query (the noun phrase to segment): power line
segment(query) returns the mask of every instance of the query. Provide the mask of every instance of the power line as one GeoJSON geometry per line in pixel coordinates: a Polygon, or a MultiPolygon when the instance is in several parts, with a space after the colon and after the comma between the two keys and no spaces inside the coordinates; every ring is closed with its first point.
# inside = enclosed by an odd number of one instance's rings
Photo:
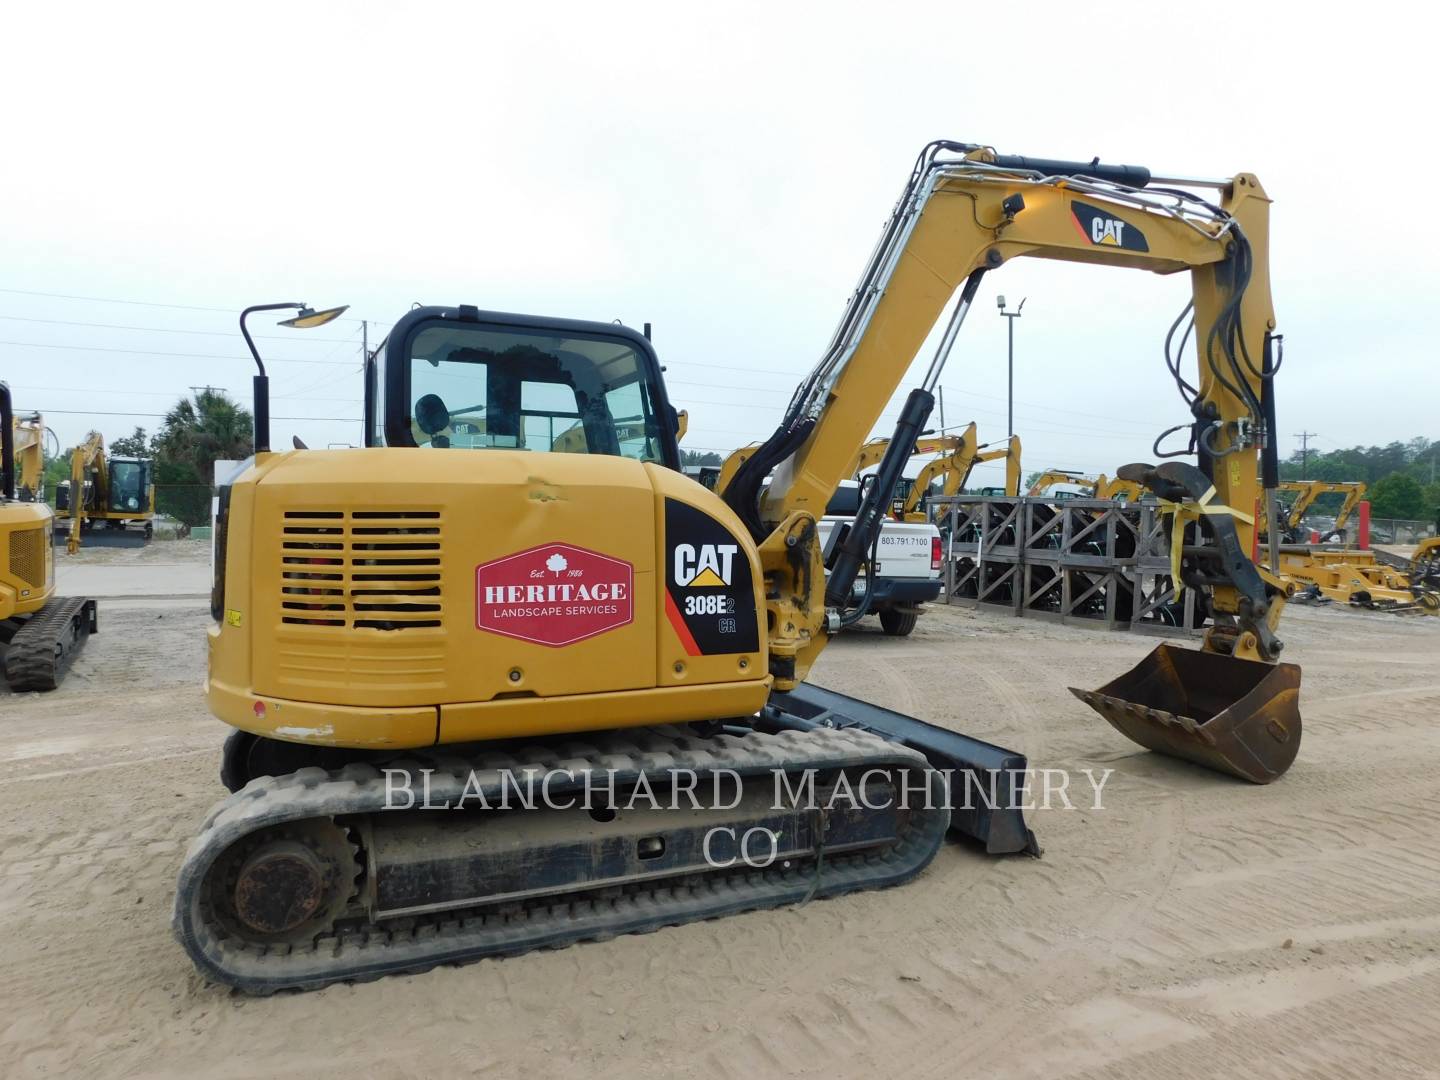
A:
{"type": "MultiPolygon", "coordinates": [[[[58,325],[142,332],[155,332],[212,336],[238,337],[237,330],[202,330],[178,328],[99,323],[71,320],[47,319],[4,314],[0,314],[0,319],[50,325],[58,325]]],[[[255,339],[277,340],[306,343],[348,343],[354,338],[318,338],[310,336],[252,334],[255,339]]]]}
{"type": "MultiPolygon", "coordinates": [[[[0,344],[22,348],[40,348],[126,354],[159,357],[197,359],[213,359],[251,363],[251,358],[237,355],[205,354],[182,352],[165,352],[150,350],[97,346],[67,345],[0,340],[0,344]]],[[[338,365],[342,366],[354,364],[353,360],[330,361],[326,360],[282,358],[265,357],[266,363],[290,363],[338,365]]]]}
{"type": "MultiPolygon", "coordinates": [[[[1056,407],[1015,399],[1014,406],[1034,410],[1063,413],[1068,416],[1082,416],[1130,425],[1149,431],[1151,426],[1132,417],[1123,417],[1086,411],[1078,411],[1071,407],[1056,407]]],[[[667,370],[672,367],[733,371],[768,375],[797,380],[804,374],[782,370],[685,361],[667,361],[664,366],[667,370]]],[[[791,395],[794,388],[736,387],[731,384],[717,384],[694,382],[683,379],[667,379],[667,385],[687,385],[742,390],[747,393],[754,392],[791,395]]],[[[951,387],[951,395],[997,401],[1007,401],[1005,397],[981,393],[966,389],[957,390],[951,387]]]]}
{"type": "Polygon", "coordinates": [[[232,309],[123,299],[86,296],[9,288],[0,288],[0,292],[11,294],[34,296],[50,298],[105,303],[115,303],[149,307],[216,312],[235,314],[232,309]]]}
{"type": "MultiPolygon", "coordinates": [[[[0,293],[41,297],[98,303],[108,303],[157,308],[214,312],[237,316],[240,309],[225,307],[212,307],[136,300],[108,297],[100,297],[57,293],[0,287],[0,293]]],[[[362,318],[345,316],[340,321],[361,322],[362,318]]],[[[386,323],[382,325],[388,326],[393,324],[386,323]]]]}

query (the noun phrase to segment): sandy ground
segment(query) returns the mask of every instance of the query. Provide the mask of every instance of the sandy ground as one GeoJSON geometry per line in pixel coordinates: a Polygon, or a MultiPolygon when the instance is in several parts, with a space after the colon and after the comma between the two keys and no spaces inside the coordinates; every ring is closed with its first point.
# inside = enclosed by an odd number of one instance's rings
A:
{"type": "Polygon", "coordinates": [[[328,1076],[556,1075],[743,1078],[774,1075],[1122,1077],[1429,1076],[1440,1070],[1440,818],[1433,779],[1440,766],[1440,621],[1332,609],[1287,612],[1288,658],[1304,665],[1305,740],[1297,766],[1273,787],[1254,788],[1137,750],[1065,691],[1067,684],[1098,685],[1139,659],[1155,641],[941,608],[906,641],[853,633],[826,651],[816,680],[1026,752],[1036,766],[1114,770],[1103,808],[1033,813],[1045,857],[994,859],[950,843],[923,877],[903,888],[364,985],[250,1000],[204,982],[169,935],[173,880],[189,837],[221,791],[215,770],[223,730],[201,703],[204,601],[117,600],[103,607],[102,626],[59,693],[0,698],[0,1069],[5,1075],[328,1076]]]}

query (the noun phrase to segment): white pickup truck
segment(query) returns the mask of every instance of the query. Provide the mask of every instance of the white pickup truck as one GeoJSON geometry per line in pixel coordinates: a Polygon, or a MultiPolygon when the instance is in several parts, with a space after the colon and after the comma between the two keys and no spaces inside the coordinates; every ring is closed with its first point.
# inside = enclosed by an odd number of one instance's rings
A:
{"type": "MultiPolygon", "coordinates": [[[[876,554],[876,573],[869,612],[878,615],[884,632],[893,636],[906,636],[914,629],[922,604],[935,600],[941,590],[940,572],[942,552],[939,532],[932,523],[901,523],[887,516],[883,521],[876,554]]],[[[852,520],[859,509],[861,490],[860,482],[844,480],[827,506],[825,516],[819,521],[819,537],[823,551],[835,526],[852,520]]],[[[863,596],[867,584],[863,571],[851,590],[856,604],[863,596]]]]}

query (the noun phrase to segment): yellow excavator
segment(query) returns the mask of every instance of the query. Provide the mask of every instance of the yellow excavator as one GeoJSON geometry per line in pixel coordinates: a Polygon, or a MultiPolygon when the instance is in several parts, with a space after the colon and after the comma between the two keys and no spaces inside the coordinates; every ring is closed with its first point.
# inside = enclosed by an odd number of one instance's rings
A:
{"type": "Polygon", "coordinates": [[[1103,473],[1095,476],[1059,469],[1050,469],[1040,473],[1028,490],[1027,495],[1034,497],[1043,496],[1056,484],[1070,484],[1086,489],[1086,496],[1101,499],[1136,501],[1143,496],[1145,488],[1139,482],[1118,477],[1112,478],[1103,473]]]}
{"type": "Polygon", "coordinates": [[[1284,584],[1248,559],[1261,448],[1268,487],[1275,483],[1272,327],[1267,261],[1269,200],[1255,177],[1159,179],[1144,168],[1009,156],[980,145],[938,141],[923,149],[830,343],[777,422],[717,495],[681,474],[673,413],[655,352],[641,333],[619,325],[429,305],[404,314],[368,366],[364,449],[271,451],[267,375],[244,320],[258,311],[302,308],[289,326],[315,325],[327,316],[295,304],[260,305],[241,313],[241,330],[255,359],[255,459],[220,495],[206,693],[210,710],[230,727],[221,775],[233,793],[208,814],[181,867],[173,916],[174,933],[205,976],[254,994],[381,976],[899,884],[921,872],[951,829],[1002,853],[1036,850],[1015,799],[972,797],[1025,765],[1023,756],[807,682],[828,640],[867,611],[852,585],[874,558],[880,520],[933,408],[939,376],[984,277],[1023,257],[1190,276],[1199,376],[1171,367],[1189,411],[1179,460],[1123,468],[1173,509],[1178,574],[1212,590],[1216,619],[1199,650],[1162,645],[1129,673],[1082,698],[1139,744],[1262,784],[1287,770],[1300,744],[1299,669],[1278,662],[1284,584]],[[920,385],[911,390],[857,516],[822,550],[816,522],[946,306],[952,313],[920,385]],[[585,453],[546,453],[548,432],[563,419],[585,424],[585,453]],[[486,438],[458,448],[442,435],[454,420],[485,419],[486,438]],[[645,417],[645,439],[622,439],[618,418],[645,417]]]}
{"type": "Polygon", "coordinates": [[[953,496],[961,494],[975,466],[982,463],[1000,460],[1006,461],[1006,477],[1003,494],[1012,497],[1018,495],[1021,481],[1021,442],[1019,436],[1012,436],[999,448],[988,449],[977,441],[976,425],[972,423],[958,436],[946,436],[951,445],[936,447],[937,456],[925,464],[913,480],[903,481],[900,489],[902,496],[895,510],[896,516],[905,521],[928,521],[925,503],[932,496],[953,496]]]}
{"type": "Polygon", "coordinates": [[[1058,469],[1046,469],[1038,475],[1026,491],[1028,497],[1039,497],[1045,495],[1050,489],[1058,484],[1071,484],[1076,486],[1094,488],[1095,481],[1081,473],[1058,469]]]}
{"type": "Polygon", "coordinates": [[[155,487],[153,477],[153,463],[146,459],[107,456],[103,435],[93,430],[71,453],[71,474],[68,481],[61,482],[56,493],[57,517],[68,522],[67,553],[73,555],[80,550],[83,534],[98,524],[106,528],[106,542],[143,544],[153,537],[155,506],[155,487]]]}
{"type": "MultiPolygon", "coordinates": [[[[1327,494],[1342,494],[1344,498],[1330,533],[1343,535],[1342,530],[1355,510],[1364,499],[1367,489],[1363,482],[1302,481],[1280,481],[1277,491],[1293,493],[1294,497],[1286,509],[1282,522],[1285,543],[1304,543],[1303,519],[1317,499],[1327,494]]],[[[1264,541],[1266,532],[1262,518],[1261,536],[1264,541]]]]}
{"type": "Polygon", "coordinates": [[[49,506],[36,497],[44,470],[35,466],[45,427],[39,417],[17,418],[8,385],[0,381],[0,644],[4,644],[4,678],[12,692],[54,690],[87,637],[98,629],[95,600],[80,598],[58,598],[55,593],[52,541],[54,516],[49,506]],[[19,482],[24,477],[28,496],[19,482]],[[16,435],[25,432],[24,443],[16,435]]]}

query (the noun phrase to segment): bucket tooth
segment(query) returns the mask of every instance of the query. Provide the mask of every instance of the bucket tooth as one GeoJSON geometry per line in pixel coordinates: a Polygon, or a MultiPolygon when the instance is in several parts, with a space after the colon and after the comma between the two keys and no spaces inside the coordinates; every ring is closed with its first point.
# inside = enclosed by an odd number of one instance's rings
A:
{"type": "Polygon", "coordinates": [[[1130,671],[1095,691],[1070,688],[1073,693],[1129,738],[1150,750],[1191,761],[1256,783],[1269,783],[1284,773],[1295,760],[1301,737],[1299,706],[1300,668],[1291,664],[1271,664],[1161,644],[1130,671]]]}

